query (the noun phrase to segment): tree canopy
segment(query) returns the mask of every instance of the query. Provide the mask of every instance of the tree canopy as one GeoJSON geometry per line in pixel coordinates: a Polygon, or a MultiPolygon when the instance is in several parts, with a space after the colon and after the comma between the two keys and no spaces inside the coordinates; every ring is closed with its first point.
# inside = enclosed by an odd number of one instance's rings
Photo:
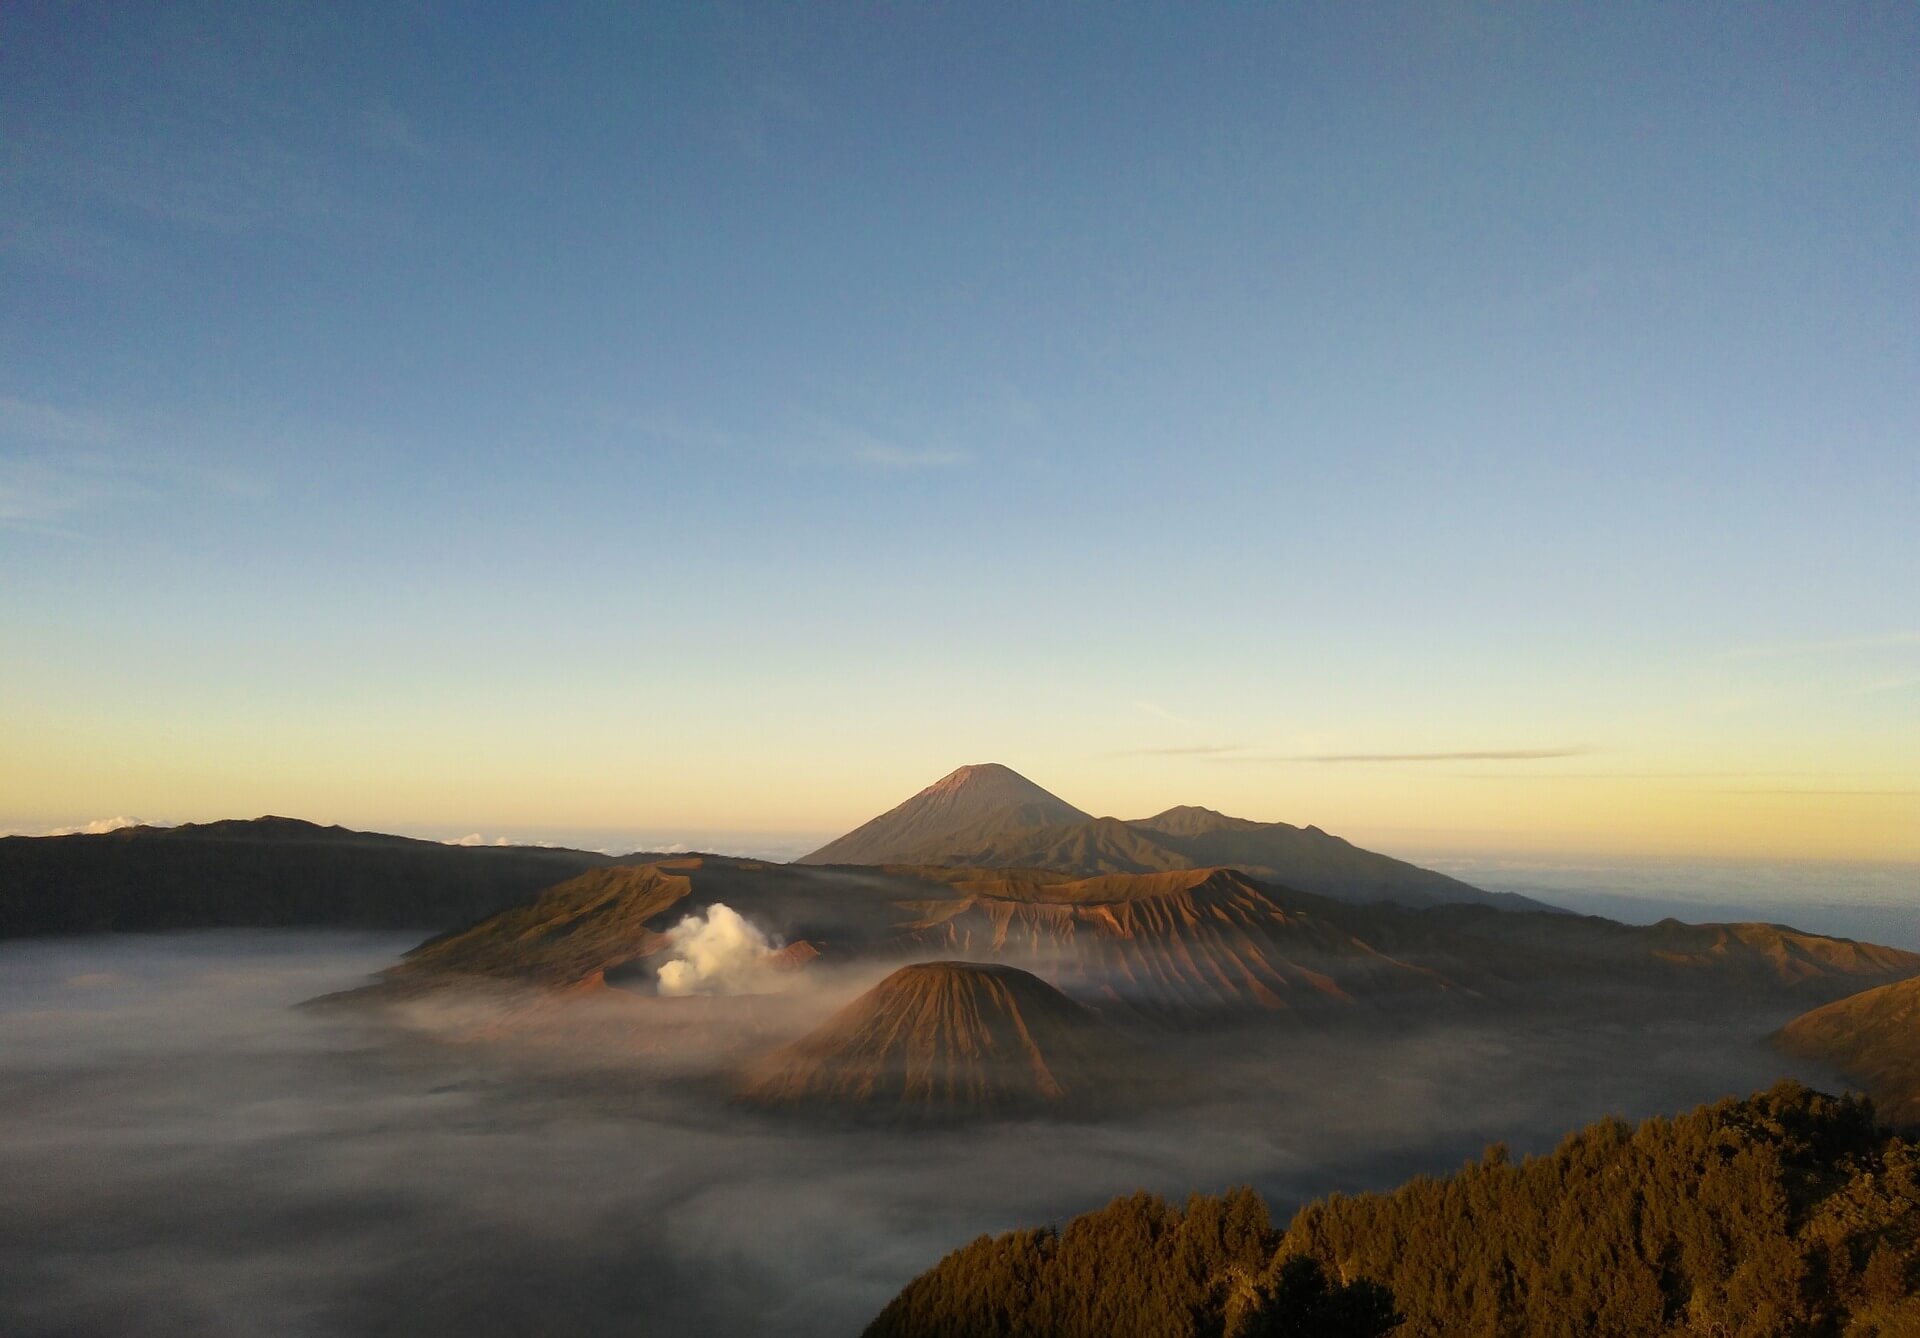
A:
{"type": "Polygon", "coordinates": [[[1607,1119],[1571,1134],[1551,1153],[1515,1162],[1498,1146],[1451,1176],[1418,1178],[1389,1193],[1332,1197],[1304,1206],[1283,1233],[1272,1228],[1265,1203],[1249,1189],[1192,1198],[1180,1209],[1151,1194],[1132,1194],[1064,1225],[977,1238],[910,1283],[868,1327],[869,1338],[1181,1335],[1210,1338],[1485,1335],[1824,1335],[1891,1338],[1920,1332],[1920,1145],[1876,1126],[1871,1104],[1783,1083],[1765,1092],[1638,1125],[1607,1119]]]}

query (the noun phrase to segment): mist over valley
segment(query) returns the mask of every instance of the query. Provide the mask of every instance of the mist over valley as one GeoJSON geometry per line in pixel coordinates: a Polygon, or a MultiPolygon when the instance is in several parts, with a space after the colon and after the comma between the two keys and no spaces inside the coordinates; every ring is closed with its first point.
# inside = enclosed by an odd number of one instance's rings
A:
{"type": "Polygon", "coordinates": [[[1444,1022],[1183,1042],[1190,1068],[1208,1076],[1136,1116],[925,1127],[795,1121],[742,1108],[728,1098],[738,1065],[854,998],[868,980],[824,981],[771,1010],[725,1008],[752,999],[629,997],[528,1018],[525,1001],[481,996],[377,1018],[295,1005],[360,983],[413,944],[411,938],[310,931],[232,931],[0,943],[1,1108],[0,1175],[10,1187],[0,1240],[0,1326],[18,1335],[509,1334],[556,1326],[576,1333],[855,1333],[912,1276],[973,1235],[1068,1217],[1141,1187],[1176,1196],[1249,1182],[1283,1212],[1323,1191],[1389,1187],[1417,1171],[1448,1169],[1494,1140],[1542,1151],[1579,1123],[1612,1112],[1635,1118],[1762,1086],[1787,1073],[1831,1083],[1824,1067],[1783,1061],[1756,1041],[1755,1020],[1529,1024],[1444,1022]]]}

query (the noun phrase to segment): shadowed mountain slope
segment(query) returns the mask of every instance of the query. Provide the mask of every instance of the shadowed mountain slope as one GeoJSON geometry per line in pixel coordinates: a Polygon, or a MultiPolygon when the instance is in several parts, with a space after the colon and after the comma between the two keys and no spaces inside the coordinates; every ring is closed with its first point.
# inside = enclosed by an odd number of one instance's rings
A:
{"type": "Polygon", "coordinates": [[[417,984],[439,979],[480,976],[554,986],[577,985],[630,966],[643,977],[657,966],[668,946],[667,933],[685,917],[704,914],[717,903],[733,908],[774,940],[793,946],[796,963],[821,954],[843,961],[872,954],[910,914],[905,908],[943,887],[904,873],[881,870],[816,869],[715,856],[674,856],[649,864],[594,869],[544,891],[533,901],[424,942],[387,974],[391,984],[417,984]]]}
{"type": "Polygon", "coordinates": [[[1445,976],[1384,955],[1330,916],[1339,908],[1324,899],[1280,894],[1234,870],[1214,869],[1059,880],[983,874],[953,885],[954,896],[924,904],[901,940],[916,949],[1044,963],[1047,974],[1071,994],[1158,1015],[1322,1010],[1413,995],[1434,999],[1466,992],[1445,976]]]}
{"type": "Polygon", "coordinates": [[[1090,816],[1003,765],[990,763],[961,767],[899,805],[797,861],[814,864],[869,864],[943,862],[924,858],[924,851],[944,849],[958,832],[976,833],[968,839],[989,842],[995,833],[1091,821],[1090,816]]]}
{"type": "Polygon", "coordinates": [[[1092,818],[1001,765],[963,767],[900,806],[802,859],[801,863],[947,865],[993,868],[1043,868],[1084,875],[1227,867],[1311,893],[1356,902],[1393,901],[1415,906],[1454,903],[1477,903],[1538,910],[1542,904],[1514,894],[1487,892],[1439,873],[1363,849],[1319,829],[1238,819],[1197,807],[1178,807],[1146,819],[1092,818]]]}
{"type": "Polygon", "coordinates": [[[615,862],[594,852],[534,847],[463,847],[277,817],[167,827],[138,827],[100,835],[0,838],[0,936],[241,926],[340,926],[419,929],[464,923],[524,901],[538,890],[589,868],[615,862]]]}
{"type": "Polygon", "coordinates": [[[1264,823],[1232,817],[1204,808],[1185,806],[1127,824],[1180,856],[1190,867],[1233,866],[1258,877],[1341,899],[1365,902],[1389,900],[1409,905],[1472,903],[1519,909],[1544,909],[1541,903],[1516,894],[1487,892],[1438,872],[1358,847],[1315,826],[1297,827],[1282,822],[1264,823]]]}
{"type": "Polygon", "coordinates": [[[944,961],[903,966],[806,1036],[778,1050],[752,1069],[740,1090],[747,1101],[768,1106],[836,1108],[875,1115],[941,1119],[1029,1114],[1049,1109],[1090,1110],[1122,1058],[1121,1045],[1094,1013],[1030,973],[1005,965],[944,961]]]}
{"type": "Polygon", "coordinates": [[[1691,924],[1672,919],[1637,927],[1593,916],[1501,913],[1485,907],[1445,906],[1369,920],[1370,940],[1383,950],[1474,980],[1483,991],[1585,983],[1616,989],[1649,986],[1704,987],[1729,998],[1833,999],[1867,985],[1920,974],[1920,953],[1801,931],[1783,925],[1754,922],[1691,924]]]}
{"type": "Polygon", "coordinates": [[[863,868],[781,865],[708,856],[590,870],[523,905],[424,943],[388,974],[388,986],[413,986],[478,976],[563,988],[606,978],[647,991],[668,947],[666,935],[683,918],[725,903],[778,943],[830,964],[960,956],[1033,970],[1076,999],[1124,1014],[1171,1021],[1221,1016],[1318,1016],[1485,1005],[1528,1007],[1629,989],[1659,999],[1791,1001],[1793,1009],[1920,973],[1920,955],[1765,925],[1629,926],[1591,917],[1448,906],[1414,910],[1389,903],[1355,905],[1282,889],[1228,868],[1076,877],[1054,871],[903,867],[863,868]]]}
{"type": "Polygon", "coordinates": [[[552,985],[575,985],[666,947],[667,912],[692,894],[692,881],[670,863],[591,870],[544,892],[533,903],[509,909],[469,929],[437,937],[410,952],[400,973],[492,976],[552,985]]]}
{"type": "Polygon", "coordinates": [[[1791,1021],[1774,1036],[1773,1043],[1786,1053],[1828,1064],[1867,1091],[1886,1120],[1903,1126],[1920,1126],[1920,979],[1911,979],[1867,990],[1813,1010],[1791,1021]]]}

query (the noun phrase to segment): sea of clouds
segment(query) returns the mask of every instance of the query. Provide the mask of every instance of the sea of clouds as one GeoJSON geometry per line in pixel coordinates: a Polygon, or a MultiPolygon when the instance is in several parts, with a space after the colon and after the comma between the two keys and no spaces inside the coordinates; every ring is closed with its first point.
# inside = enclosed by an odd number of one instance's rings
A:
{"type": "MultiPolygon", "coordinates": [[[[726,1099],[732,1070],[823,1016],[865,982],[821,972],[812,988],[780,995],[608,996],[561,1010],[493,996],[419,1004],[383,1019],[296,1004],[359,983],[411,945],[405,937],[308,931],[219,932],[0,943],[0,1331],[10,1335],[165,1335],[850,1334],[910,1277],[977,1233],[1062,1219],[1142,1186],[1176,1196],[1252,1182],[1283,1211],[1307,1195],[1390,1185],[1417,1171],[1444,1171],[1498,1138],[1521,1152],[1550,1148],[1566,1129],[1609,1112],[1635,1117],[1761,1086],[1793,1068],[1754,1041],[1769,1020],[1510,1024],[1399,1026],[1362,1035],[1280,1031],[1181,1040],[1193,1076],[1149,1112],[1092,1124],[1016,1124],[968,1130],[843,1129],[742,1110],[726,1099]]],[[[740,932],[711,911],[688,930],[679,959],[698,969],[700,935],[740,932]]]]}

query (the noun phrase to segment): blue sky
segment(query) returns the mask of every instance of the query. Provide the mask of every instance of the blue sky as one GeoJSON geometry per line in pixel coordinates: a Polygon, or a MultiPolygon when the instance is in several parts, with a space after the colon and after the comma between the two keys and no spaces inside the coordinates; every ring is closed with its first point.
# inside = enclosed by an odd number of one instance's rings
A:
{"type": "Polygon", "coordinates": [[[840,829],[960,763],[998,757],[1090,808],[1132,814],[1187,800],[1380,840],[1920,858],[1920,80],[1914,7],[706,7],[280,8],[22,4],[0,14],[0,742],[10,754],[0,817],[23,827],[134,811],[181,820],[279,809],[407,830],[840,829]]]}

